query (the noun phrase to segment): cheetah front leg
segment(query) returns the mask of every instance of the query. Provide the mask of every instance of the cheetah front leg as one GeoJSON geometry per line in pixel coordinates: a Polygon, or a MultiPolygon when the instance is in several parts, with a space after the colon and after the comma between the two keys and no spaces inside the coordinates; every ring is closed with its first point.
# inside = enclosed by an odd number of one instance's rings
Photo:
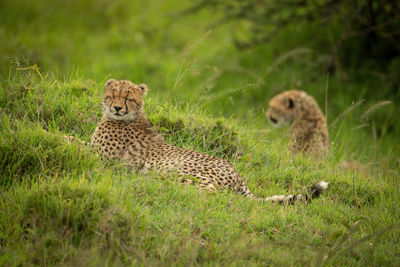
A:
{"type": "Polygon", "coordinates": [[[81,140],[78,138],[74,136],[70,135],[63,135],[63,138],[66,143],[73,144],[73,143],[76,144],[83,145],[87,145],[89,144],[82,140],[81,140]]]}
{"type": "MultiPolygon", "coordinates": [[[[81,140],[78,138],[74,136],[70,135],[63,135],[62,137],[64,141],[65,142],[70,144],[75,143],[81,145],[87,145],[89,144],[82,140],[81,140]]],[[[42,130],[45,134],[50,135],[51,133],[43,129],[42,130]]]]}

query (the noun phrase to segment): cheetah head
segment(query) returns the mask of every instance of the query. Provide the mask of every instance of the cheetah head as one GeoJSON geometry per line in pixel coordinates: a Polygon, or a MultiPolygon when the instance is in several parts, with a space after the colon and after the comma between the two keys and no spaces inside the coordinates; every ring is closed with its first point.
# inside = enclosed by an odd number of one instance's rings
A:
{"type": "Polygon", "coordinates": [[[147,91],[147,86],[144,84],[137,85],[131,82],[126,80],[122,80],[118,81],[113,79],[111,79],[106,82],[105,86],[104,99],[104,105],[103,112],[104,116],[110,119],[122,121],[130,121],[135,120],[138,114],[143,111],[143,97],[147,91]]]}
{"type": "Polygon", "coordinates": [[[301,112],[301,108],[298,100],[306,95],[306,93],[302,91],[293,90],[289,90],[277,95],[272,98],[269,103],[269,107],[265,115],[275,127],[279,127],[283,125],[289,125],[298,117],[300,112],[301,112]]]}

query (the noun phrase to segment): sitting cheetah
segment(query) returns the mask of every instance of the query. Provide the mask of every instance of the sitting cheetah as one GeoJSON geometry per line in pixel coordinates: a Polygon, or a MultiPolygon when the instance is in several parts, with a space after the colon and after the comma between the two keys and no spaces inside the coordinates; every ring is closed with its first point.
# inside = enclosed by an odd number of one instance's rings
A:
{"type": "MultiPolygon", "coordinates": [[[[129,81],[123,80],[119,81],[111,79],[106,82],[105,86],[103,116],[102,121],[98,124],[92,137],[92,144],[106,157],[123,161],[140,171],[156,170],[162,172],[175,171],[181,176],[194,177],[198,179],[200,188],[212,191],[216,189],[230,189],[249,198],[255,198],[235,169],[228,161],[205,154],[176,147],[164,141],[163,137],[155,131],[151,124],[147,119],[143,109],[143,97],[147,90],[147,86],[143,84],[137,85],[129,81]]],[[[292,203],[297,200],[303,200],[308,201],[312,198],[319,196],[329,185],[325,182],[319,182],[311,187],[309,194],[305,195],[272,196],[265,199],[267,201],[285,203],[292,203]]]]}
{"type": "Polygon", "coordinates": [[[329,135],[325,118],[314,98],[303,91],[294,90],[290,90],[277,95],[270,100],[269,104],[269,108],[266,115],[274,126],[278,127],[285,124],[287,125],[291,125],[291,148],[293,152],[301,152],[304,154],[311,154],[319,158],[321,158],[325,156],[329,149],[329,135]]]}

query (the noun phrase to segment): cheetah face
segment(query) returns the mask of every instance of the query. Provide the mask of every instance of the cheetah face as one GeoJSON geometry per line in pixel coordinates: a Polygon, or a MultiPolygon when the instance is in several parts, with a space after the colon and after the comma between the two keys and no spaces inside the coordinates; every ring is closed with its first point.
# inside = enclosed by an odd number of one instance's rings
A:
{"type": "Polygon", "coordinates": [[[122,121],[131,121],[135,120],[139,112],[143,110],[143,96],[147,90],[147,86],[144,84],[137,85],[129,81],[123,80],[118,81],[113,79],[111,79],[106,82],[105,86],[104,101],[104,105],[103,112],[104,116],[110,119],[122,121]]]}
{"type": "Polygon", "coordinates": [[[274,127],[279,127],[283,125],[290,125],[295,118],[296,112],[296,107],[295,95],[290,93],[294,91],[288,91],[275,96],[271,99],[269,103],[269,108],[265,114],[270,121],[274,127]]]}

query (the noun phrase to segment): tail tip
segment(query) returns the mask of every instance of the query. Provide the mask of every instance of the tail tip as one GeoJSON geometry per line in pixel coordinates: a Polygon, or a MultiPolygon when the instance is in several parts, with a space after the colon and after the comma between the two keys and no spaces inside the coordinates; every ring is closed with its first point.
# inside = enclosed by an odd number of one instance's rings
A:
{"type": "Polygon", "coordinates": [[[320,182],[315,185],[321,189],[321,191],[323,191],[327,189],[329,184],[327,183],[329,182],[323,181],[320,182]]]}
{"type": "Polygon", "coordinates": [[[327,189],[328,187],[328,183],[324,181],[320,181],[312,186],[309,193],[310,193],[311,199],[319,197],[321,193],[327,189]]]}

